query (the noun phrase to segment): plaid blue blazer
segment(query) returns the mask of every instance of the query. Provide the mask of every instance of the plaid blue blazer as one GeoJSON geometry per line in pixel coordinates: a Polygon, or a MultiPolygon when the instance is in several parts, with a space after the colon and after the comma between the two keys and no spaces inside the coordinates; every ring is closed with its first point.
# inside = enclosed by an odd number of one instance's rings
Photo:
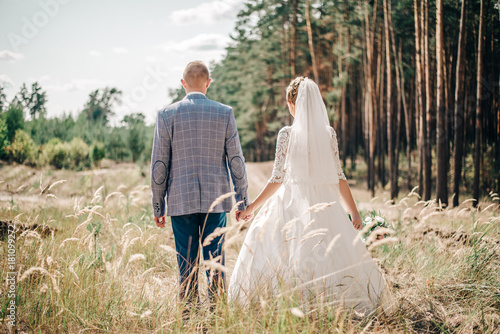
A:
{"type": "MultiPolygon", "coordinates": [[[[151,158],[151,182],[153,211],[156,217],[161,217],[167,212],[168,217],[196,213],[207,213],[210,206],[216,198],[231,191],[229,173],[233,182],[236,202],[243,201],[239,209],[244,210],[248,203],[248,185],[243,154],[232,108],[208,99],[201,93],[190,93],[182,100],[158,111],[151,158]]],[[[232,198],[229,197],[214,208],[212,212],[217,213],[230,211],[233,205],[232,198]]]]}

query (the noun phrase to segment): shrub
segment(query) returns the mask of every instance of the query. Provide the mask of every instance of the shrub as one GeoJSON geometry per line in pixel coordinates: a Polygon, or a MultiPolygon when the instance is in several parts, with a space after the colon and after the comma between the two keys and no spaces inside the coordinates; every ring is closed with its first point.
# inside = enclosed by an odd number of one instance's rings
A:
{"type": "Polygon", "coordinates": [[[89,148],[87,144],[80,138],[74,137],[70,144],[70,159],[71,167],[77,169],[82,169],[90,166],[90,161],[89,148]]]}
{"type": "Polygon", "coordinates": [[[95,166],[99,166],[100,162],[105,156],[104,144],[100,142],[96,142],[94,143],[93,143],[91,151],[91,159],[93,163],[95,166]]]}
{"type": "Polygon", "coordinates": [[[48,163],[58,169],[66,168],[70,168],[70,157],[71,147],[69,143],[63,142],[57,138],[53,138],[44,146],[44,155],[48,163]]]}
{"type": "Polygon", "coordinates": [[[0,114],[0,159],[7,159],[8,155],[6,149],[10,144],[10,142],[8,138],[7,125],[3,115],[0,114]]]}
{"type": "Polygon", "coordinates": [[[24,163],[26,162],[31,164],[35,162],[35,157],[37,150],[35,145],[33,141],[29,135],[25,131],[18,129],[15,133],[14,139],[10,146],[10,155],[14,161],[20,163],[24,163]]]}

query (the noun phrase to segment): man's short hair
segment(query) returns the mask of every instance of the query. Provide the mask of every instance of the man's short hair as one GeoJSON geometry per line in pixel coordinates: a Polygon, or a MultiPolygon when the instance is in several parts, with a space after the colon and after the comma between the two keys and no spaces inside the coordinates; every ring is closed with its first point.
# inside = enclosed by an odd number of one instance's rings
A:
{"type": "Polygon", "coordinates": [[[207,66],[201,61],[196,60],[189,63],[186,67],[183,73],[183,79],[190,85],[195,85],[199,82],[203,81],[204,82],[209,79],[209,72],[207,66]]]}

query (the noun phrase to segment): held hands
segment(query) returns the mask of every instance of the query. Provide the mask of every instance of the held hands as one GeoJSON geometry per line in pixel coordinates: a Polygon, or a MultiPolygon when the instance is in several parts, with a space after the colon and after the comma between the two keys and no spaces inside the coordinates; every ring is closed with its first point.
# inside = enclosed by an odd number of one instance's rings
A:
{"type": "Polygon", "coordinates": [[[238,222],[241,218],[242,219],[246,222],[252,219],[254,214],[254,210],[252,205],[250,204],[251,205],[247,206],[246,210],[242,211],[240,210],[236,211],[236,219],[238,222]]]}
{"type": "Polygon", "coordinates": [[[155,215],[154,220],[155,221],[157,226],[161,228],[165,227],[165,216],[160,217],[156,217],[155,215]]]}

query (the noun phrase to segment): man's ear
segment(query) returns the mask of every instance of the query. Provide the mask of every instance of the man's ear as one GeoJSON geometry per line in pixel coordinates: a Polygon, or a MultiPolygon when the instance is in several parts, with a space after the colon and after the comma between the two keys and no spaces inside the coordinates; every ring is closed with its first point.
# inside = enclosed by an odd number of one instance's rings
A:
{"type": "Polygon", "coordinates": [[[187,89],[187,82],[183,79],[181,79],[181,82],[184,88],[187,89]]]}
{"type": "Polygon", "coordinates": [[[210,77],[207,81],[206,86],[207,89],[210,85],[212,80],[210,77]]]}

